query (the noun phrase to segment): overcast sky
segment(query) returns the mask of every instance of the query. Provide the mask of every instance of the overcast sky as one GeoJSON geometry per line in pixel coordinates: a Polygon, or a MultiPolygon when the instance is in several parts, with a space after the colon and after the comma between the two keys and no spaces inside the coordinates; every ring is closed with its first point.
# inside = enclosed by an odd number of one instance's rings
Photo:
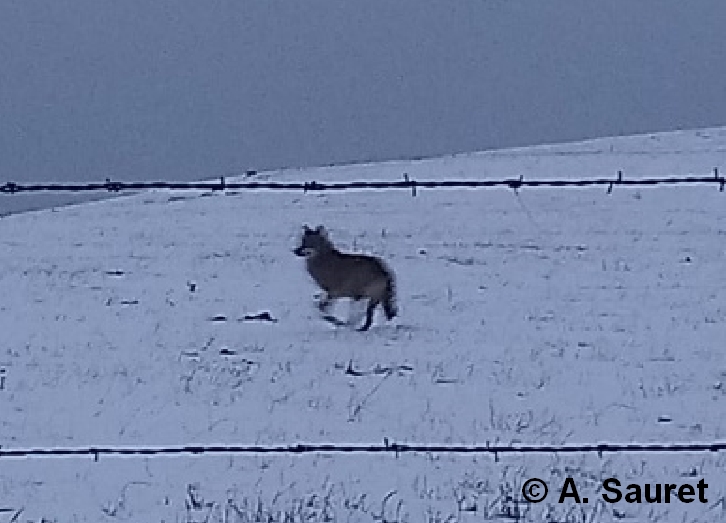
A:
{"type": "Polygon", "coordinates": [[[629,133],[726,124],[726,0],[167,0],[1,0],[0,5],[0,181],[199,179],[265,168],[432,155],[629,133]]]}

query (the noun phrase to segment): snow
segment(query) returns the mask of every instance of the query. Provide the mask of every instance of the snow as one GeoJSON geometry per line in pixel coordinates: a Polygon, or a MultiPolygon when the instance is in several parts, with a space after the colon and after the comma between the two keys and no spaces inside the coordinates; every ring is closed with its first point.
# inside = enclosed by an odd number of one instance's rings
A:
{"type": "MultiPolygon", "coordinates": [[[[216,445],[293,445],[299,443],[381,444],[384,439],[408,444],[553,444],[714,442],[724,439],[726,295],[722,277],[726,232],[725,195],[713,186],[626,188],[567,188],[444,190],[351,191],[331,193],[153,191],[112,200],[0,218],[1,258],[0,446],[3,450],[48,447],[216,445]],[[303,224],[325,224],[339,248],[380,255],[397,273],[400,316],[388,324],[379,311],[373,328],[365,333],[321,321],[312,299],[317,290],[292,252],[303,224]],[[244,316],[266,311],[277,321],[240,321],[244,316]],[[366,375],[345,373],[350,366],[366,375]]],[[[521,521],[723,521],[725,456],[721,453],[568,455],[352,454],[200,455],[0,458],[0,522],[51,521],[388,521],[513,521],[512,510],[524,510],[521,521]],[[610,476],[626,483],[708,483],[708,503],[635,504],[602,502],[599,484],[610,476]],[[550,483],[549,499],[539,505],[520,504],[522,483],[533,476],[550,483]],[[589,504],[557,503],[560,487],[572,475],[589,504]]],[[[401,180],[405,172],[414,179],[518,178],[539,179],[627,177],[707,175],[724,162],[726,127],[451,156],[427,160],[266,172],[257,178],[284,181],[401,180]]],[[[336,304],[336,315],[346,317],[349,304],[336,304]]]]}

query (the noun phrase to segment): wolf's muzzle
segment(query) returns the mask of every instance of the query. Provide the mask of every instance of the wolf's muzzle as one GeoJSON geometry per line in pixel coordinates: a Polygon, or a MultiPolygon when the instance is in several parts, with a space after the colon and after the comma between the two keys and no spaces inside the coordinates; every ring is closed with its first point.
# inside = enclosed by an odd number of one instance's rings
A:
{"type": "Polygon", "coordinates": [[[301,246],[293,250],[293,253],[297,256],[301,257],[305,257],[306,255],[306,249],[303,247],[301,246]]]}

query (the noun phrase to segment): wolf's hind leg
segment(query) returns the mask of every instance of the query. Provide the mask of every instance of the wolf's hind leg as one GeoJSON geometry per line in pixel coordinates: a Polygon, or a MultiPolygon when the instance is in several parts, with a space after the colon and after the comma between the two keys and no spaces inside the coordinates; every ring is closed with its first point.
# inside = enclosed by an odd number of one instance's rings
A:
{"type": "Polygon", "coordinates": [[[396,317],[398,313],[396,305],[391,297],[386,297],[383,302],[383,307],[386,317],[389,321],[396,317]]]}
{"type": "Polygon", "coordinates": [[[372,323],[374,312],[376,307],[380,302],[380,300],[371,298],[366,309],[366,319],[364,325],[357,330],[362,331],[367,331],[370,327],[372,323]]]}

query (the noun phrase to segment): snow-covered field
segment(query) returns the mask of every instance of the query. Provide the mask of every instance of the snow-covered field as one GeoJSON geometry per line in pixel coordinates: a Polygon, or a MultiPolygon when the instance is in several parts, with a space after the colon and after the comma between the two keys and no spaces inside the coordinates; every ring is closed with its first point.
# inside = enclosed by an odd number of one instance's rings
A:
{"type": "MultiPolygon", "coordinates": [[[[486,444],[687,443],[726,440],[726,290],[723,277],[726,246],[726,195],[713,186],[592,189],[459,190],[373,191],[329,193],[261,192],[218,194],[151,192],[114,200],[6,217],[0,220],[0,444],[2,448],[330,443],[486,444]],[[325,224],[339,248],[382,255],[397,272],[400,316],[388,325],[380,316],[366,334],[322,321],[312,299],[317,290],[293,253],[302,225],[325,224]],[[278,322],[240,321],[245,315],[268,311],[278,322]]],[[[726,457],[722,453],[549,455],[365,454],[138,456],[0,458],[0,523],[33,521],[143,522],[252,521],[437,522],[516,521],[511,514],[519,507],[524,522],[723,521],[726,516],[726,457]],[[610,476],[627,483],[708,483],[707,503],[604,503],[599,483],[610,476]],[[537,506],[520,503],[522,482],[536,476],[550,483],[550,496],[537,506]],[[557,502],[559,486],[570,475],[589,503],[557,502]]],[[[701,175],[726,166],[726,129],[710,129],[446,157],[441,159],[260,173],[261,179],[303,181],[401,179],[404,172],[415,179],[615,177],[619,169],[628,177],[701,175]]],[[[335,313],[345,318],[349,304],[340,302],[335,313]]]]}

